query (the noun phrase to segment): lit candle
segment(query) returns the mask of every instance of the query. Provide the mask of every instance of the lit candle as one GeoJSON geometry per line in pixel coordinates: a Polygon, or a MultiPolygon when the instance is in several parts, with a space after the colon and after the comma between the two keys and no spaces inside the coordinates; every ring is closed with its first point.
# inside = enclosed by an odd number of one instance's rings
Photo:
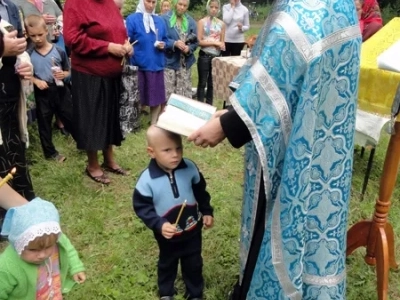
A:
{"type": "Polygon", "coordinates": [[[0,187],[4,185],[6,183],[11,179],[13,179],[13,176],[16,172],[16,168],[14,167],[8,175],[0,181],[0,187]]]}
{"type": "Polygon", "coordinates": [[[185,200],[181,207],[180,211],[179,212],[178,216],[174,225],[177,226],[182,214],[187,202],[187,200],[185,200]]]}

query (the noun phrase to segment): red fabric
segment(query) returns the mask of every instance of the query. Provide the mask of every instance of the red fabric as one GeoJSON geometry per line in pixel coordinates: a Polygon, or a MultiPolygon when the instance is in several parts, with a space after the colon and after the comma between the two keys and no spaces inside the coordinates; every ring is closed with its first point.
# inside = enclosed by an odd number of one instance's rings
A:
{"type": "Polygon", "coordinates": [[[364,0],[362,3],[362,11],[360,23],[360,26],[363,26],[361,29],[363,30],[365,26],[373,22],[375,22],[381,24],[383,23],[379,6],[377,0],[364,0]],[[362,25],[361,24],[362,21],[362,25]]]}
{"type": "Polygon", "coordinates": [[[121,14],[113,0],[68,0],[65,5],[63,14],[64,16],[64,23],[63,32],[66,45],[71,49],[71,65],[74,70],[88,74],[105,77],[116,77],[122,72],[121,59],[108,53],[108,43],[113,43],[124,44],[127,39],[127,34],[121,14]]]}

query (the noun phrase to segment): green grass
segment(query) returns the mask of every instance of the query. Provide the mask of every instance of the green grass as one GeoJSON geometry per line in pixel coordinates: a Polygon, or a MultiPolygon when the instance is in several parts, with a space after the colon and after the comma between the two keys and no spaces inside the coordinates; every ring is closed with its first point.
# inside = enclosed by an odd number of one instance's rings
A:
{"type": "MultiPolygon", "coordinates": [[[[121,177],[110,175],[113,181],[109,187],[102,187],[92,181],[84,175],[86,156],[81,152],[77,151],[71,139],[55,133],[55,144],[60,152],[67,156],[67,161],[62,164],[43,160],[35,126],[31,127],[32,145],[28,152],[29,157],[35,162],[30,169],[37,195],[54,202],[60,210],[62,227],[80,253],[87,268],[88,281],[75,289],[64,298],[68,300],[137,299],[149,300],[157,299],[156,276],[157,247],[152,234],[133,213],[131,199],[133,188],[139,174],[147,166],[148,160],[145,149],[145,130],[128,136],[122,147],[116,148],[116,157],[121,164],[131,170],[131,176],[121,177]]],[[[213,149],[204,149],[185,143],[185,156],[194,160],[205,175],[215,211],[215,228],[204,232],[204,274],[206,282],[206,295],[208,300],[222,300],[235,281],[238,269],[238,240],[242,189],[243,151],[234,149],[225,142],[213,149]]],[[[358,200],[368,156],[368,151],[363,159],[355,154],[354,172],[349,224],[353,224],[361,219],[370,218],[372,214],[388,139],[385,133],[377,150],[374,167],[364,202],[358,200]]],[[[366,265],[363,260],[364,249],[360,249],[348,259],[348,299],[377,300],[375,290],[375,269],[366,265]]],[[[396,188],[390,218],[397,235],[396,244],[399,250],[399,240],[400,224],[398,220],[400,209],[397,203],[400,193],[396,188]]],[[[391,271],[389,289],[390,299],[400,299],[400,276],[398,272],[391,271]]],[[[178,277],[177,286],[181,295],[183,291],[182,282],[178,277]]],[[[397,258],[400,258],[400,251],[396,250],[397,258]]],[[[148,119],[144,119],[142,124],[147,124],[148,119]]]]}

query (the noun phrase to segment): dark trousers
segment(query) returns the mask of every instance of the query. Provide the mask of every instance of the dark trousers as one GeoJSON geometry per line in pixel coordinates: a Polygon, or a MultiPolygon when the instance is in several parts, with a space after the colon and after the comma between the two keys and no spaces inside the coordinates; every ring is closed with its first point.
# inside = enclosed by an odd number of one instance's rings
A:
{"type": "MultiPolygon", "coordinates": [[[[18,168],[13,179],[9,181],[12,188],[28,200],[32,200],[35,196],[32,185],[32,182],[29,173],[25,153],[26,144],[21,139],[19,124],[18,109],[18,102],[7,102],[3,103],[0,103],[0,126],[3,142],[0,146],[0,176],[4,178],[10,171],[14,167],[18,168]]],[[[0,222],[5,213],[4,209],[0,209],[0,222]]]]}
{"type": "Polygon", "coordinates": [[[172,242],[163,238],[157,238],[160,251],[158,265],[158,285],[160,297],[165,296],[173,296],[175,293],[174,283],[177,275],[179,261],[180,260],[182,276],[186,289],[185,298],[189,299],[202,297],[204,286],[204,282],[202,272],[203,263],[201,254],[202,242],[201,232],[188,239],[178,242],[172,242]]]}
{"type": "Polygon", "coordinates": [[[52,141],[52,121],[55,114],[60,118],[67,130],[70,130],[65,122],[65,113],[63,106],[67,104],[67,94],[70,91],[65,87],[58,87],[54,84],[49,84],[49,89],[41,90],[35,87],[34,92],[37,111],[37,117],[39,134],[42,148],[45,158],[51,158],[59,155],[52,141]]]}
{"type": "Polygon", "coordinates": [[[198,70],[198,78],[197,97],[197,101],[204,102],[205,92],[205,88],[207,85],[206,99],[206,103],[212,105],[213,103],[213,90],[212,67],[212,59],[216,56],[211,56],[200,50],[197,64],[198,70]]]}
{"type": "Polygon", "coordinates": [[[240,56],[241,52],[241,50],[243,50],[245,43],[227,43],[226,41],[225,46],[225,51],[222,52],[222,56],[240,56]]]}

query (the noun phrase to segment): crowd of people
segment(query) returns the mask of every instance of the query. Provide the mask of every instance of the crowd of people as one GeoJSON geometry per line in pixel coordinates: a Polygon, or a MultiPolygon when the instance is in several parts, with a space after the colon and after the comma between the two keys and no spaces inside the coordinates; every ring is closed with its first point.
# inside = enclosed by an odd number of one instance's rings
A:
{"type": "MultiPolygon", "coordinates": [[[[189,0],[161,1],[160,14],[156,14],[156,0],[140,0],[136,10],[124,20],[122,16],[123,0],[90,1],[83,11],[80,0],[67,0],[64,7],[55,0],[0,0],[0,84],[0,177],[5,177],[13,166],[18,169],[10,185],[0,186],[0,206],[8,210],[1,233],[8,236],[10,244],[0,256],[0,299],[61,299],[61,293],[86,280],[85,269],[69,239],[62,233],[57,210],[51,203],[35,196],[25,156],[28,139],[26,101],[22,83],[29,81],[33,84],[39,135],[44,157],[62,163],[67,158],[58,152],[52,140],[53,118],[57,129],[72,136],[80,150],[86,151],[87,159],[86,175],[97,183],[107,185],[111,183],[107,171],[126,177],[130,173],[116,161],[113,148],[122,144],[124,138],[120,123],[121,79],[124,63],[137,67],[138,89],[141,106],[150,108],[150,126],[147,131],[147,151],[150,157],[148,168],[140,175],[133,193],[134,212],[153,231],[160,250],[158,265],[158,287],[160,300],[173,300],[175,293],[174,283],[179,261],[186,289],[185,298],[193,300],[203,299],[204,289],[201,252],[202,228],[211,228],[215,220],[205,180],[195,163],[183,156],[182,137],[154,126],[172,92],[192,98],[191,68],[196,62],[196,49],[199,78],[196,97],[200,101],[213,105],[212,59],[219,56],[239,55],[245,44],[245,33],[250,27],[248,9],[238,0],[233,0],[222,6],[219,0],[208,0],[206,6],[207,15],[196,22],[188,12],[189,0]]],[[[332,293],[337,297],[345,294],[345,233],[351,180],[338,186],[337,178],[351,178],[353,131],[343,132],[339,127],[353,122],[357,96],[357,85],[349,85],[338,91],[336,82],[358,79],[360,45],[383,26],[377,0],[343,0],[340,6],[324,0],[318,8],[306,1],[289,1],[273,7],[271,22],[263,27],[253,47],[251,61],[240,71],[231,100],[232,106],[216,113],[209,122],[187,139],[200,147],[214,147],[226,138],[233,146],[246,148],[245,180],[240,243],[240,277],[229,297],[233,300],[256,299],[312,299],[328,299],[332,293]],[[342,21],[334,26],[327,26],[316,19],[312,28],[303,18],[310,12],[327,14],[342,21]],[[311,44],[326,42],[325,51],[311,54],[296,44],[299,39],[311,44]],[[331,96],[333,91],[346,99],[342,102],[331,96]],[[326,209],[332,209],[335,217],[326,219],[326,209]],[[346,36],[337,42],[329,38],[335,35],[346,36]],[[306,13],[300,17],[297,12],[299,4],[306,13]],[[361,30],[353,30],[358,23],[361,30]]]]}

